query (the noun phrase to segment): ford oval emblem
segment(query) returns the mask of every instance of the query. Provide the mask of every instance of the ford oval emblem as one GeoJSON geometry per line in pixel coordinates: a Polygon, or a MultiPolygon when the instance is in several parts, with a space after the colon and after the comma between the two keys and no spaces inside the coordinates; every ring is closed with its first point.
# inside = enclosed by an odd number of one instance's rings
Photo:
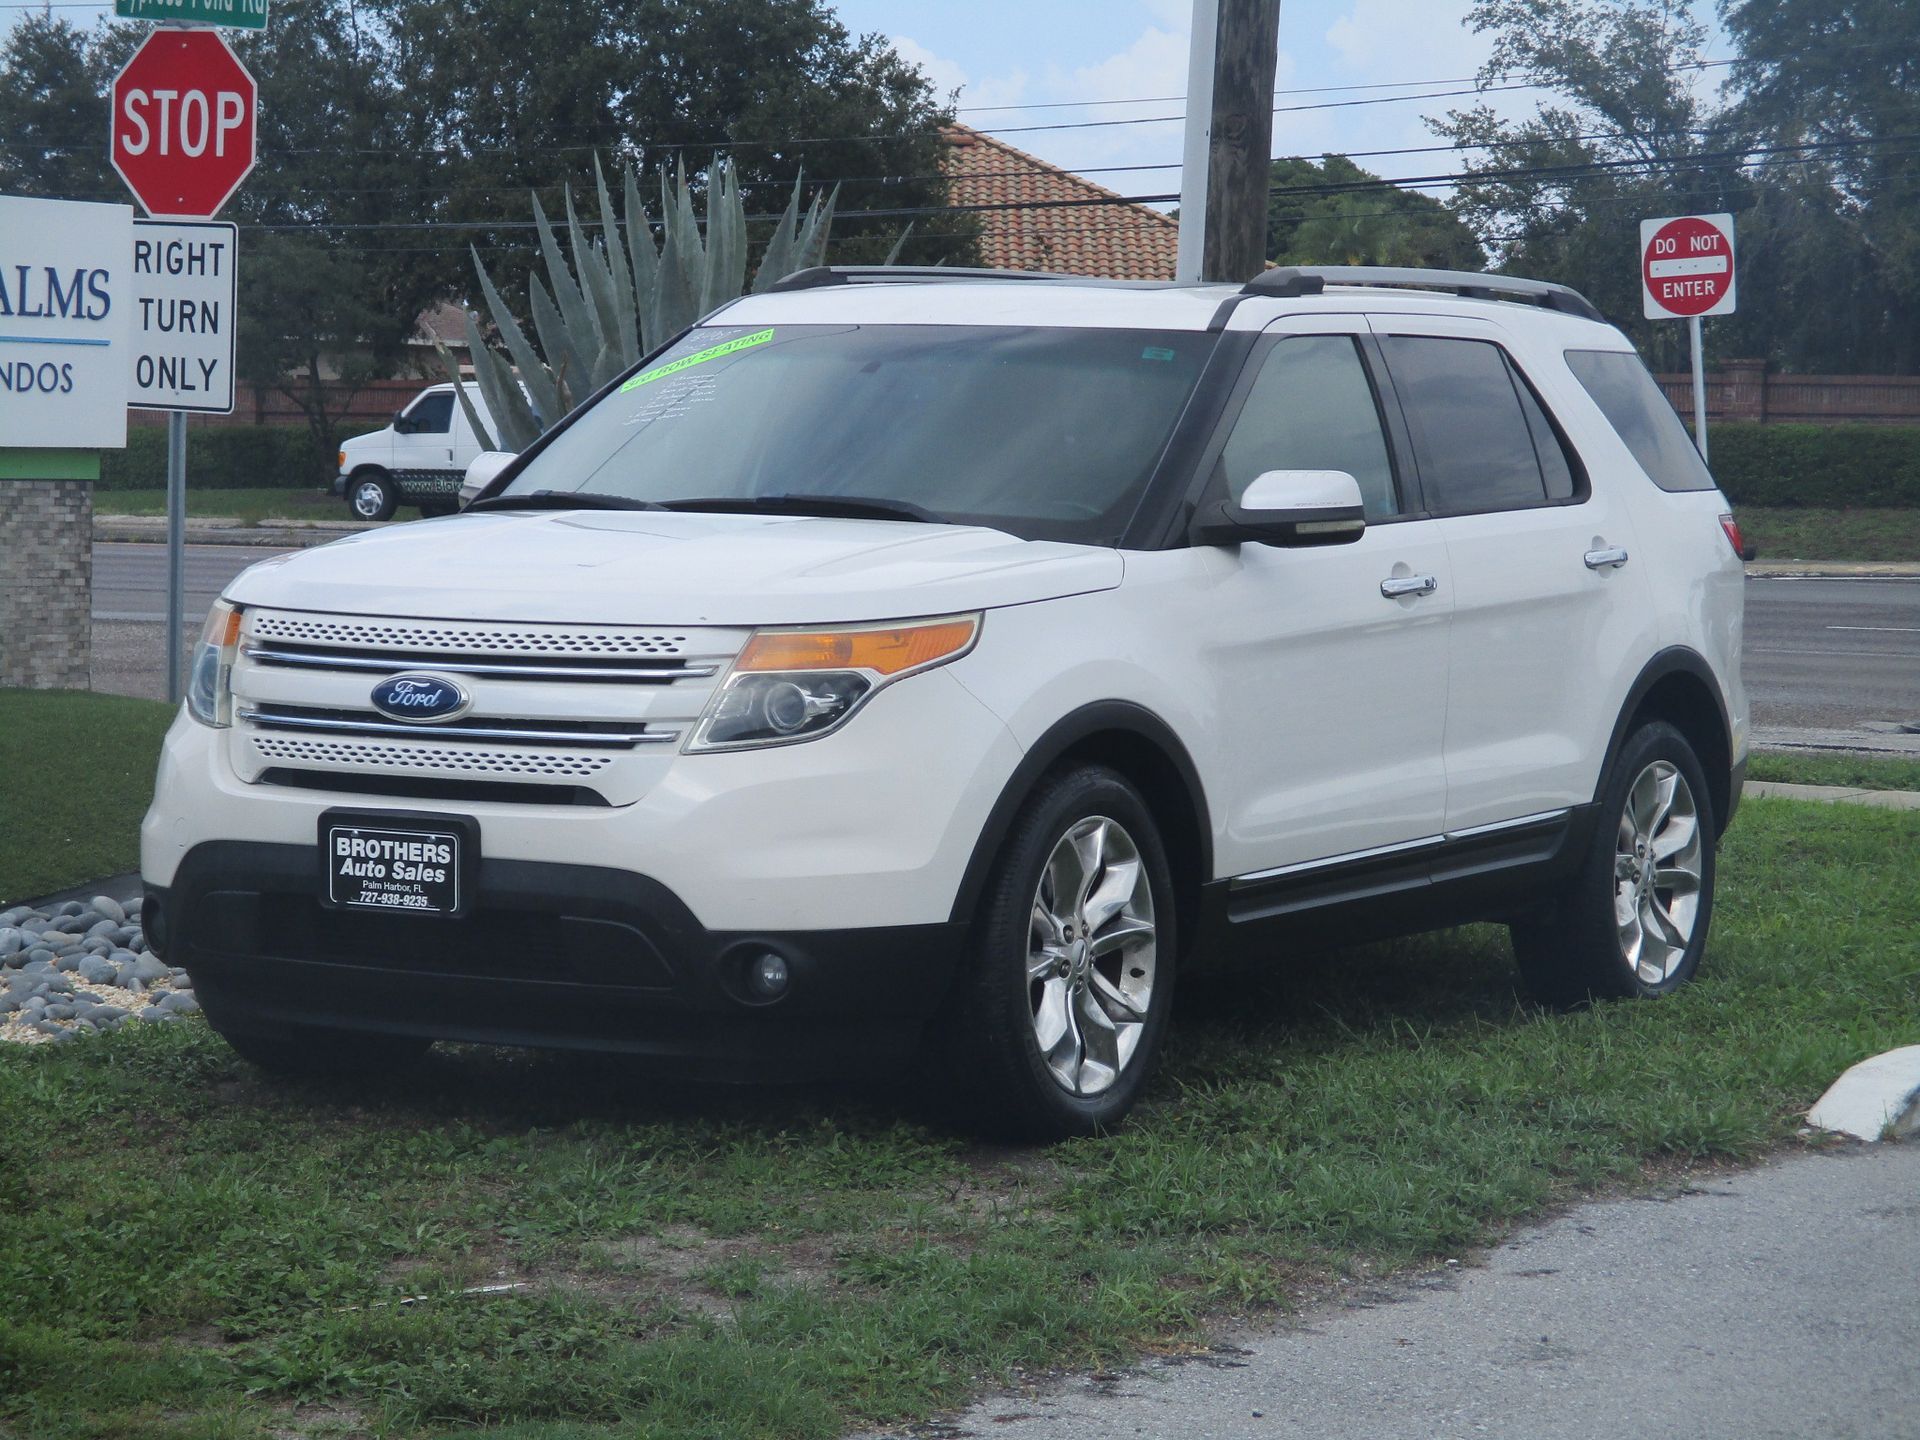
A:
{"type": "Polygon", "coordinates": [[[450,679],[426,673],[407,673],[390,677],[376,685],[371,693],[371,704],[382,714],[404,722],[426,724],[446,722],[465,714],[472,704],[472,699],[465,689],[450,679]]]}

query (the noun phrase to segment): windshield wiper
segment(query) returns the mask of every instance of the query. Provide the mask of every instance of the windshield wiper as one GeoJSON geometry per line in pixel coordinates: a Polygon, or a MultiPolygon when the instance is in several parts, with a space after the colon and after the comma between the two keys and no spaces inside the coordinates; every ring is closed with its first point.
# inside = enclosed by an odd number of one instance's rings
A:
{"type": "Polygon", "coordinates": [[[659,508],[675,511],[714,511],[719,512],[901,520],[939,524],[949,523],[941,516],[912,502],[863,496],[786,494],[782,495],[739,497],[708,497],[677,499],[662,502],[659,508]]]}
{"type": "Polygon", "coordinates": [[[587,509],[656,511],[666,508],[656,502],[628,497],[594,492],[573,492],[544,489],[523,494],[508,494],[475,501],[466,507],[467,512],[501,509],[587,509]]]}

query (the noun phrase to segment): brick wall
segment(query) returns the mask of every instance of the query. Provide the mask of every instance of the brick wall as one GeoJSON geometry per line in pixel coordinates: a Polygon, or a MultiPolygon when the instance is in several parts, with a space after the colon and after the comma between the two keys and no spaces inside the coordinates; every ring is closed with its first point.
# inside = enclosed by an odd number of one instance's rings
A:
{"type": "Polygon", "coordinates": [[[40,689],[88,687],[91,657],[91,577],[92,481],[0,480],[0,686],[40,689]]]}

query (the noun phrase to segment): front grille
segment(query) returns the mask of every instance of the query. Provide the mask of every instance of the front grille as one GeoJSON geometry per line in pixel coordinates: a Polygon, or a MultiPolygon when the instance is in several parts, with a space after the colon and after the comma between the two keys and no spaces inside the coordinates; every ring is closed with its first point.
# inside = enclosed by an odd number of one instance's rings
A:
{"type": "Polygon", "coordinates": [[[262,729],[308,731],[363,737],[397,737],[427,741],[472,740],[590,748],[631,749],[639,745],[669,743],[678,737],[678,730],[654,728],[625,721],[558,719],[469,718],[431,725],[388,720],[375,712],[273,705],[240,708],[238,717],[262,729]]]}
{"type": "Polygon", "coordinates": [[[430,797],[451,785],[496,787],[495,799],[554,804],[554,790],[576,792],[573,802],[621,806],[636,803],[661,776],[660,760],[700,718],[719,678],[748,639],[744,628],[420,619],[247,609],[233,678],[235,767],[249,783],[266,783],[267,774],[334,775],[342,792],[430,797]],[[470,708],[453,720],[431,725],[394,719],[372,706],[370,693],[380,682],[410,670],[457,678],[470,695],[470,708]]]}
{"type": "Polygon", "coordinates": [[[320,740],[269,733],[255,733],[251,743],[265,758],[305,766],[374,766],[440,773],[459,774],[587,778],[595,775],[612,762],[612,756],[454,747],[429,744],[391,745],[368,741],[320,740]]]}
{"type": "Polygon", "coordinates": [[[502,654],[578,656],[675,656],[683,654],[688,635],[613,627],[465,625],[394,620],[357,620],[255,613],[249,630],[258,640],[281,640],[356,650],[383,649],[430,652],[440,655],[463,652],[502,654]]]}

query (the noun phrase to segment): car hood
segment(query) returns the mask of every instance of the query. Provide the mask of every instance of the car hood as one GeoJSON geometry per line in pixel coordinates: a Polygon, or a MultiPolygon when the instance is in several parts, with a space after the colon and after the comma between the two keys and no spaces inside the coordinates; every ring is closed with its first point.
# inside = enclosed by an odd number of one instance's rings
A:
{"type": "Polygon", "coordinates": [[[1025,540],[984,528],[885,521],[675,512],[559,511],[465,514],[386,527],[263,562],[243,572],[226,593],[241,604],[324,612],[416,617],[729,626],[839,623],[939,614],[1030,602],[1115,587],[1125,568],[1117,552],[1109,548],[1025,540]]]}

